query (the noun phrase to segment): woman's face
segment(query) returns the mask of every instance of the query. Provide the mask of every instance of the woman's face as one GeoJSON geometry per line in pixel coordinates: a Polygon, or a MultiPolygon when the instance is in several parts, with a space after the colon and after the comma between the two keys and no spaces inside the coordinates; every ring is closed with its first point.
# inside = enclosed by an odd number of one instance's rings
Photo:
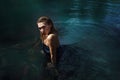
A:
{"type": "Polygon", "coordinates": [[[40,34],[47,35],[48,35],[51,29],[51,25],[49,25],[44,22],[40,22],[38,23],[37,23],[39,31],[42,33],[40,34]]]}

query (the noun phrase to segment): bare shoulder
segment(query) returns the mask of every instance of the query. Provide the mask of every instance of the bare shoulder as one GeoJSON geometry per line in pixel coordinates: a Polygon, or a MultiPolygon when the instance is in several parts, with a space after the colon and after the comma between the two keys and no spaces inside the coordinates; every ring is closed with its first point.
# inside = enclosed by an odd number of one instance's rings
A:
{"type": "Polygon", "coordinates": [[[57,35],[55,34],[49,34],[49,35],[47,39],[48,41],[48,45],[52,45],[57,46],[59,45],[59,40],[57,35]]]}
{"type": "Polygon", "coordinates": [[[51,40],[56,40],[57,39],[57,35],[55,34],[49,34],[48,38],[46,39],[51,40]]]}

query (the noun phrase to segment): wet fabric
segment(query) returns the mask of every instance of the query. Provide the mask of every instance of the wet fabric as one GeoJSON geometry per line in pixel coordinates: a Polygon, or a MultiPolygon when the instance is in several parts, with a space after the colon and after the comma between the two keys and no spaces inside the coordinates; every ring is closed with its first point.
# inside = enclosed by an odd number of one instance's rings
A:
{"type": "MultiPolygon", "coordinates": [[[[56,66],[60,63],[59,62],[61,57],[62,57],[63,52],[63,48],[64,47],[60,46],[57,48],[56,55],[57,53],[56,58],[56,63],[57,61],[56,66]]],[[[48,46],[47,46],[43,43],[42,42],[42,47],[47,59],[47,62],[51,62],[50,57],[50,51],[48,46]]]]}

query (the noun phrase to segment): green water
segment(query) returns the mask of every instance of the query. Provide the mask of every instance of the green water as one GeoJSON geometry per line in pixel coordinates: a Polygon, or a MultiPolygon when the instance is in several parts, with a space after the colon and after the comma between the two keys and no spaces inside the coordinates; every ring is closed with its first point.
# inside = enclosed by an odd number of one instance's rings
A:
{"type": "Polygon", "coordinates": [[[67,1],[62,0],[56,1],[58,0],[51,0],[53,1],[45,0],[25,0],[27,1],[22,0],[18,1],[9,0],[5,1],[6,0],[1,0],[0,3],[0,22],[1,26],[0,27],[0,37],[1,35],[0,44],[0,80],[39,80],[42,74],[41,72],[43,68],[42,65],[44,59],[40,52],[41,47],[39,46],[35,48],[33,48],[33,44],[39,39],[39,32],[37,28],[36,22],[37,18],[43,15],[46,15],[51,17],[55,25],[58,30],[61,44],[71,46],[70,49],[71,51],[68,50],[68,54],[70,53],[75,54],[72,58],[71,62],[75,60],[73,67],[77,68],[74,73],[73,76],[67,76],[69,77],[65,79],[67,80],[119,80],[120,70],[120,64],[119,66],[120,58],[119,60],[120,54],[120,19],[120,8],[119,10],[120,5],[120,1],[118,0],[65,0],[67,1]],[[76,66],[76,62],[79,66],[76,66]],[[83,49],[83,51],[80,50],[83,49]]]}

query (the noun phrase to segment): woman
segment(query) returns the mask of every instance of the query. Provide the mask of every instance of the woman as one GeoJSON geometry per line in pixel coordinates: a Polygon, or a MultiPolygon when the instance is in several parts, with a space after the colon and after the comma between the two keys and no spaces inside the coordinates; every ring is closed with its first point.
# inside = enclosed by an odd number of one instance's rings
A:
{"type": "Polygon", "coordinates": [[[43,50],[46,55],[47,59],[47,63],[46,64],[47,68],[53,68],[57,67],[57,66],[59,62],[60,54],[61,56],[60,49],[60,45],[57,32],[54,26],[52,21],[49,17],[43,16],[39,18],[37,22],[38,28],[40,32],[40,36],[42,41],[43,49],[43,50]]]}

